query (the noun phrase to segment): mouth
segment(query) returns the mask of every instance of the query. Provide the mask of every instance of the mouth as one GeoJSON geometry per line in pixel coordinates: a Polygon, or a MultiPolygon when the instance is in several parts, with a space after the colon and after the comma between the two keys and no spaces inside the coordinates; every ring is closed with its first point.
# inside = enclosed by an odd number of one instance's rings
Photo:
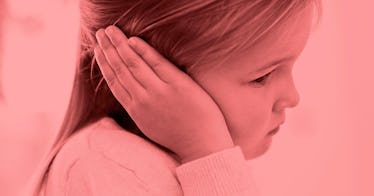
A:
{"type": "Polygon", "coordinates": [[[278,127],[272,130],[268,133],[268,135],[272,136],[276,134],[280,129],[280,126],[278,126],[278,127]]]}

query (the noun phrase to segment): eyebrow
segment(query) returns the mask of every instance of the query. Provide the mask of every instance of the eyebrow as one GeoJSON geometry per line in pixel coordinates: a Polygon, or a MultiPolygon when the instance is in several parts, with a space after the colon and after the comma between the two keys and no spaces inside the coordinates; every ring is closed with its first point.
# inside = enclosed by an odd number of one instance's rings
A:
{"type": "Polygon", "coordinates": [[[265,64],[267,65],[265,66],[264,66],[254,71],[250,72],[250,74],[258,73],[273,67],[281,63],[286,62],[292,61],[296,59],[297,57],[294,55],[290,55],[292,56],[287,56],[270,62],[265,64]]]}

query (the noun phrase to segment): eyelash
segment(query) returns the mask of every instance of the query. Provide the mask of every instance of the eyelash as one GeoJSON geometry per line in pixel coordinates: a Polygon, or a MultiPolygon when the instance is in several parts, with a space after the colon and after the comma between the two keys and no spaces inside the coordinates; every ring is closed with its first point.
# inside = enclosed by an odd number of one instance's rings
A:
{"type": "Polygon", "coordinates": [[[261,77],[258,78],[252,81],[251,82],[251,83],[263,85],[265,84],[268,78],[269,78],[273,71],[271,72],[270,72],[261,77]]]}

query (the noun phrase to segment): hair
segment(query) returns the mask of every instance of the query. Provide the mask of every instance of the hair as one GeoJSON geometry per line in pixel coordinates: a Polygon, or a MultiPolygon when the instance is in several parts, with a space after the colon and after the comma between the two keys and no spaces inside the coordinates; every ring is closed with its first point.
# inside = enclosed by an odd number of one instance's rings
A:
{"type": "Polygon", "coordinates": [[[268,33],[292,15],[298,12],[313,1],[319,11],[321,7],[319,0],[182,0],[178,1],[162,0],[108,0],[104,1],[92,0],[80,0],[80,53],[70,102],[61,127],[50,150],[41,164],[32,183],[33,195],[38,194],[47,178],[49,168],[59,149],[73,133],[105,116],[111,117],[123,128],[155,144],[164,150],[169,150],[155,143],[144,135],[121,105],[115,98],[106,84],[95,60],[93,50],[97,44],[95,36],[96,31],[113,24],[120,28],[128,37],[135,36],[140,37],[181,70],[189,74],[196,74],[208,69],[213,69],[232,55],[247,50],[268,33]]]}

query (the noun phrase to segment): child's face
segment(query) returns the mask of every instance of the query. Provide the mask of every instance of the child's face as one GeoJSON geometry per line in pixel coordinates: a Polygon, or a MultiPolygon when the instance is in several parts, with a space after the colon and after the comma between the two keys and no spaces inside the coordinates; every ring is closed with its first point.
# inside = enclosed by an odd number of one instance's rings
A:
{"type": "Polygon", "coordinates": [[[292,18],[279,28],[269,34],[244,55],[232,57],[217,69],[212,69],[199,75],[191,75],[210,95],[216,102],[220,108],[226,120],[231,135],[235,145],[241,146],[247,160],[257,157],[265,153],[271,144],[272,136],[267,134],[285,120],[286,116],[285,110],[297,105],[299,101],[299,96],[294,83],[292,73],[293,64],[303,49],[308,38],[312,19],[312,13],[313,9],[309,6],[298,15],[292,18]],[[278,63],[271,67],[260,70],[273,62],[286,58],[286,60],[278,63]],[[261,77],[271,72],[267,79],[261,81],[261,77]]]}

